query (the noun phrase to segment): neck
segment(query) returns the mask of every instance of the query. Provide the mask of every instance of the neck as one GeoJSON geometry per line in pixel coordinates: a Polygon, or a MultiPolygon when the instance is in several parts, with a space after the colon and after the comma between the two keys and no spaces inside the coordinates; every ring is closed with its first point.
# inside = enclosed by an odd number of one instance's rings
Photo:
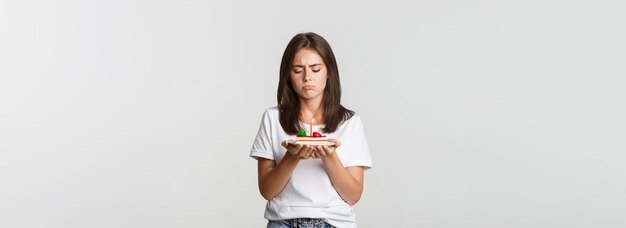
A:
{"type": "Polygon", "coordinates": [[[300,102],[300,120],[304,122],[309,123],[313,117],[314,119],[315,117],[315,123],[323,123],[323,115],[324,111],[322,105],[322,97],[320,96],[312,99],[301,99],[300,102]]]}

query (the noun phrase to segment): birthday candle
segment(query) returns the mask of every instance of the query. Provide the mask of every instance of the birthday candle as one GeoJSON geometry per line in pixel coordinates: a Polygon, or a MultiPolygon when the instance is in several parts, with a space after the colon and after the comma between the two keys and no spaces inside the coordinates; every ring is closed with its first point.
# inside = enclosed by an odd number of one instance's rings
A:
{"type": "Polygon", "coordinates": [[[312,130],[313,124],[315,120],[316,119],[312,118],[310,128],[310,133],[309,131],[310,136],[313,136],[313,131],[312,130]]]}

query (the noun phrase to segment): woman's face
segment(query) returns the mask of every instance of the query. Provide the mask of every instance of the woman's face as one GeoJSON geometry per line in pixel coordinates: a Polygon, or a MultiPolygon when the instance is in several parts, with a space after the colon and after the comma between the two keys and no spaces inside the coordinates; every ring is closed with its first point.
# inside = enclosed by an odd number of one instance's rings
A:
{"type": "Polygon", "coordinates": [[[304,48],[297,51],[292,63],[292,66],[290,72],[290,77],[292,85],[298,95],[304,99],[310,99],[322,96],[326,85],[327,77],[327,69],[320,55],[313,49],[304,48]]]}

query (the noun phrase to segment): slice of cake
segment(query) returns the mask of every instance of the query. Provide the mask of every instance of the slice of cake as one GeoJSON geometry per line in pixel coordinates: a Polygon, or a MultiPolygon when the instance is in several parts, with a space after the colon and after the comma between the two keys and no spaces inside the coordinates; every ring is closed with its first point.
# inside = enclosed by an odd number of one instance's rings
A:
{"type": "Polygon", "coordinates": [[[297,135],[294,141],[293,139],[293,143],[297,144],[312,145],[316,146],[319,145],[334,145],[334,143],[326,140],[330,139],[326,137],[317,132],[314,132],[312,136],[306,136],[306,133],[302,134],[303,133],[299,132],[298,137],[297,135]]]}
{"type": "Polygon", "coordinates": [[[329,139],[328,138],[323,136],[319,137],[313,136],[297,136],[295,140],[296,145],[297,144],[314,145],[333,145],[333,143],[326,141],[329,139]]]}

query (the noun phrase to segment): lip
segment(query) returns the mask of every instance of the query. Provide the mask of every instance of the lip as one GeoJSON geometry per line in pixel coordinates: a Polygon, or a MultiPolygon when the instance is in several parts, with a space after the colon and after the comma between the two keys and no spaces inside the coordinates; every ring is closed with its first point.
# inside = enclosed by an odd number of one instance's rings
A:
{"type": "Polygon", "coordinates": [[[312,90],[316,87],[312,85],[308,85],[301,87],[305,90],[312,90]]]}

